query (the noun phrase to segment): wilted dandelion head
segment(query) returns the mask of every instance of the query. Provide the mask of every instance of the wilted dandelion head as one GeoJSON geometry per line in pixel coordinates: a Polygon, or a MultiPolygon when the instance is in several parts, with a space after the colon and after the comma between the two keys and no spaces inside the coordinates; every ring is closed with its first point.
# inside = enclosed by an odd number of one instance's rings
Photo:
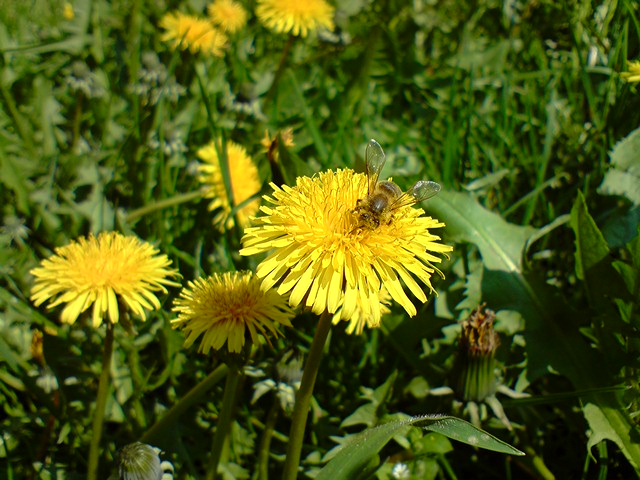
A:
{"type": "Polygon", "coordinates": [[[255,226],[244,229],[242,256],[270,252],[269,256],[259,264],[256,274],[263,279],[263,288],[267,289],[276,286],[280,294],[290,293],[291,306],[304,305],[317,314],[326,312],[333,314],[341,307],[341,319],[352,319],[358,307],[373,325],[380,322],[382,306],[379,295],[382,288],[412,316],[416,314],[416,309],[404,291],[403,284],[423,303],[427,298],[418,281],[434,292],[430,277],[434,272],[443,275],[433,264],[441,262],[440,254],[451,251],[452,247],[438,243],[439,237],[431,233],[430,229],[444,227],[443,223],[423,215],[423,209],[404,206],[396,210],[391,222],[373,229],[359,228],[359,217],[354,211],[357,201],[367,195],[367,177],[348,169],[320,173],[312,178],[298,177],[295,187],[271,185],[274,191],[271,197],[264,197],[270,205],[261,207],[264,215],[253,220],[255,226]]]}
{"type": "Polygon", "coordinates": [[[145,319],[145,309],[156,309],[161,306],[154,292],[159,291],[166,293],[166,285],[180,285],[168,279],[177,276],[177,271],[168,268],[171,262],[166,255],[158,255],[157,249],[133,236],[124,236],[117,232],[103,232],[97,237],[91,235],[87,238],[82,237],[68,245],[55,249],[55,255],[42,261],[40,267],[32,269],[30,273],[36,278],[31,291],[31,299],[37,307],[46,301],[50,302],[49,309],[61,304],[66,304],[61,315],[62,322],[73,324],[82,312],[93,306],[92,324],[98,328],[107,314],[111,323],[117,323],[119,319],[119,307],[126,306],[135,314],[145,319]]]}
{"type": "Polygon", "coordinates": [[[211,21],[217,26],[224,31],[232,34],[244,28],[247,22],[247,12],[240,3],[234,0],[215,0],[207,9],[211,21]]]}
{"type": "Polygon", "coordinates": [[[265,130],[265,135],[260,144],[264,147],[264,151],[268,153],[271,150],[277,148],[278,138],[281,138],[282,142],[285,147],[289,148],[295,145],[293,135],[293,128],[286,128],[286,129],[279,131],[272,137],[270,136],[269,129],[265,130]]]}
{"type": "MultiPolygon", "coordinates": [[[[221,230],[233,228],[235,222],[231,213],[233,208],[229,203],[217,150],[216,144],[212,142],[197,151],[197,155],[204,163],[198,166],[198,179],[203,185],[205,198],[212,198],[208,210],[222,209],[214,218],[213,223],[221,230]]],[[[261,185],[258,169],[246,152],[245,148],[231,141],[227,141],[227,162],[233,195],[233,207],[237,206],[254,196],[260,191],[261,185]]],[[[236,211],[240,225],[245,226],[248,222],[250,217],[254,215],[259,211],[260,199],[258,198],[247,203],[236,211]]]]}
{"type": "Polygon", "coordinates": [[[314,31],[322,27],[330,30],[334,29],[333,17],[334,13],[334,7],[329,4],[324,0],[308,0],[304,1],[296,0],[259,0],[256,9],[256,15],[265,26],[274,31],[280,33],[290,33],[296,36],[306,37],[310,31],[314,31]]]}
{"type": "Polygon", "coordinates": [[[226,35],[219,30],[208,20],[200,18],[179,12],[172,12],[164,15],[160,20],[159,25],[166,30],[161,37],[162,41],[168,42],[175,48],[189,49],[193,53],[201,53],[221,57],[224,55],[224,49],[226,45],[227,39],[226,35]]]}
{"type": "Polygon", "coordinates": [[[186,331],[185,347],[191,346],[198,337],[203,336],[198,351],[207,354],[210,349],[219,350],[226,344],[229,352],[240,353],[244,345],[247,331],[252,342],[257,344],[259,334],[268,339],[268,334],[279,335],[278,326],[291,326],[290,322],[294,315],[285,298],[272,289],[262,290],[260,286],[261,282],[250,272],[228,272],[190,282],[175,302],[173,310],[178,313],[178,318],[171,322],[174,328],[180,328],[186,331]]]}

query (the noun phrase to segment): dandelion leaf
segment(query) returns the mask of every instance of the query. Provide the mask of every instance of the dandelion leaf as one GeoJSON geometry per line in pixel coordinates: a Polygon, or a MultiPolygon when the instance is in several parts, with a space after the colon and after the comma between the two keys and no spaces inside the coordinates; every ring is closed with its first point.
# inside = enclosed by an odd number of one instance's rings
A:
{"type": "Polygon", "coordinates": [[[620,195],[626,197],[636,206],[640,205],[640,154],[640,128],[638,128],[622,140],[616,144],[614,148],[610,153],[611,165],[611,169],[606,173],[605,177],[598,190],[600,194],[611,195],[620,195]]]}

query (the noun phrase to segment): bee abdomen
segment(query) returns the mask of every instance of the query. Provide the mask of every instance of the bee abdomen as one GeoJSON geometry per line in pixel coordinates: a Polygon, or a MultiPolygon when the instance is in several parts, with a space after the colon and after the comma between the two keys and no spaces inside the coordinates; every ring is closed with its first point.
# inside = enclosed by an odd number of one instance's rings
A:
{"type": "Polygon", "coordinates": [[[398,197],[403,193],[401,189],[394,183],[390,181],[383,181],[378,183],[377,189],[384,191],[386,195],[387,195],[394,199],[398,197]]]}

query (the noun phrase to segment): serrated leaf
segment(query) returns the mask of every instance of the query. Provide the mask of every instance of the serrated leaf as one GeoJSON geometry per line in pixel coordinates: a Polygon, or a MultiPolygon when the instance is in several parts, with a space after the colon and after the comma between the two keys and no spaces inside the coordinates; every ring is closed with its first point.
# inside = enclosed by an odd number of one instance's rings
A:
{"type": "Polygon", "coordinates": [[[390,422],[377,427],[371,428],[351,437],[342,447],[335,457],[321,470],[316,478],[318,480],[346,480],[354,478],[381,449],[397,434],[408,426],[416,426],[439,433],[447,437],[481,448],[514,455],[523,455],[525,454],[480,429],[465,421],[454,417],[442,416],[421,416],[397,421],[390,422]]]}
{"type": "Polygon", "coordinates": [[[618,142],[610,153],[611,165],[611,169],[606,173],[602,183],[598,189],[599,193],[607,195],[623,195],[636,205],[640,205],[640,154],[640,127],[632,132],[622,140],[618,142]]]}
{"type": "MultiPolygon", "coordinates": [[[[578,390],[597,390],[610,385],[613,377],[606,369],[606,362],[599,351],[590,347],[578,330],[579,324],[577,320],[581,313],[573,311],[544,281],[522,271],[519,254],[518,241],[524,238],[522,227],[504,225],[505,221],[483,208],[469,195],[441,191],[439,196],[429,201],[429,211],[447,224],[445,231],[457,241],[469,242],[477,246],[487,267],[483,275],[483,296],[489,307],[498,310],[505,309],[518,311],[526,321],[525,335],[528,360],[529,381],[542,376],[551,368],[567,376],[578,390]]],[[[599,409],[599,419],[604,418],[610,429],[600,429],[599,438],[607,438],[616,442],[635,470],[640,467],[640,445],[632,439],[638,435],[636,426],[629,422],[620,399],[605,393],[595,393],[586,399],[585,403],[599,409]],[[616,407],[603,409],[606,404],[616,407]],[[607,436],[612,430],[616,435],[607,436]]],[[[591,427],[592,417],[588,414],[592,409],[584,413],[591,427]]],[[[599,423],[595,422],[592,428],[598,428],[599,423]]]]}
{"type": "Polygon", "coordinates": [[[588,379],[584,375],[584,355],[590,354],[585,341],[578,333],[573,312],[568,308],[548,285],[531,275],[524,273],[521,259],[527,240],[536,230],[532,228],[509,224],[498,215],[485,209],[471,195],[442,191],[439,196],[429,201],[429,211],[446,224],[445,233],[456,241],[474,244],[479,249],[485,267],[482,280],[483,299],[489,308],[496,310],[511,310],[519,312],[526,322],[525,337],[527,342],[529,379],[533,380],[547,373],[550,367],[566,375],[575,383],[587,382],[583,389],[603,386],[594,382],[594,374],[602,369],[596,368],[588,379]]]}
{"type": "Polygon", "coordinates": [[[640,466],[638,463],[638,452],[639,448],[637,442],[633,441],[631,437],[639,434],[637,425],[626,415],[623,406],[612,402],[611,405],[605,406],[592,403],[586,404],[583,408],[584,415],[588,422],[591,432],[587,446],[589,450],[594,446],[604,440],[609,440],[616,444],[621,450],[637,473],[640,473],[640,466]]]}
{"type": "Polygon", "coordinates": [[[428,201],[425,208],[430,213],[434,213],[437,218],[447,224],[445,230],[447,238],[455,242],[475,244],[481,252],[485,268],[510,272],[521,273],[522,269],[522,255],[527,239],[537,231],[533,227],[510,224],[497,214],[488,210],[479,204],[475,198],[469,194],[446,191],[442,191],[438,196],[428,201]]]}

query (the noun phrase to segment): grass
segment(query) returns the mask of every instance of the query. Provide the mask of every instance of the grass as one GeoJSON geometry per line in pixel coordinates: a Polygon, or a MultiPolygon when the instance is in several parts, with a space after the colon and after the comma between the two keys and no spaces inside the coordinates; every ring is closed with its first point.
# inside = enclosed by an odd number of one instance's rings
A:
{"type": "MultiPolygon", "coordinates": [[[[38,0],[26,7],[0,1],[0,195],[2,210],[0,237],[0,405],[3,411],[0,471],[3,478],[85,478],[105,332],[82,320],[71,326],[59,324],[59,312],[30,303],[31,271],[56,248],[90,232],[116,230],[152,243],[171,258],[185,282],[220,271],[255,269],[260,259],[240,256],[242,226],[221,232],[214,227],[196,175],[196,151],[215,138],[242,144],[257,164],[265,195],[280,177],[293,186],[296,177],[348,166],[364,172],[364,146],[374,137],[388,154],[385,170],[404,190],[422,177],[440,182],[444,190],[421,207],[444,223],[443,242],[455,246],[450,260],[441,265],[446,280],[434,280],[438,295],[419,308],[415,319],[394,305],[379,328],[348,336],[342,323],[332,326],[319,368],[301,458],[304,475],[317,474],[334,454],[333,448],[353,434],[403,416],[441,413],[471,420],[475,404],[439,388],[451,384],[460,325],[480,304],[494,310],[501,345],[496,355],[500,384],[528,398],[497,396],[513,429],[509,429],[487,402],[476,401],[479,427],[526,453],[524,457],[502,455],[448,440],[439,434],[406,426],[359,470],[365,478],[627,478],[640,473],[638,354],[640,259],[636,141],[640,119],[638,87],[618,76],[640,53],[640,13],[635,2],[457,2],[339,2],[334,36],[291,37],[267,30],[254,15],[255,2],[244,2],[250,23],[230,39],[223,58],[174,49],[161,39],[160,18],[174,10],[205,16],[205,2],[73,1],[73,19],[62,16],[66,2],[38,0]],[[270,163],[261,139],[292,128],[295,146],[278,146],[279,164],[270,163]],[[406,465],[407,477],[391,472],[406,465]]],[[[162,305],[129,335],[117,324],[105,423],[99,454],[100,477],[115,469],[119,448],[141,439],[164,450],[163,458],[173,462],[176,478],[204,478],[224,397],[224,355],[204,356],[182,346],[184,335],[170,328],[177,288],[160,297],[162,305]]],[[[283,338],[255,348],[247,362],[263,376],[241,375],[229,434],[219,460],[223,478],[277,478],[283,470],[292,406],[272,390],[255,399],[258,381],[270,379],[289,393],[276,370],[281,360],[309,353],[318,319],[301,310],[283,338]]],[[[226,187],[231,185],[230,167],[222,160],[226,187]]]]}

